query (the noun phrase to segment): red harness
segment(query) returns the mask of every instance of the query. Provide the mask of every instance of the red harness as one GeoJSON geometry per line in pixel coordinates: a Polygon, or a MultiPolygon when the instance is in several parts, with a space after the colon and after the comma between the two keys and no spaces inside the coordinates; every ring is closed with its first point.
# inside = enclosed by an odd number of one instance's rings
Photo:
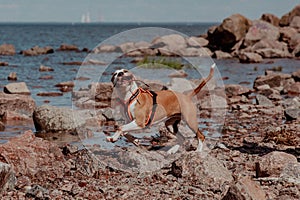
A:
{"type": "Polygon", "coordinates": [[[151,125],[152,121],[154,117],[157,105],[157,100],[156,102],[157,94],[153,91],[145,90],[142,88],[138,88],[132,95],[126,103],[125,101],[125,103],[121,101],[123,106],[124,106],[125,113],[127,117],[130,121],[133,121],[133,117],[131,112],[130,111],[130,106],[136,99],[139,104],[138,99],[138,98],[142,93],[146,93],[152,97],[153,102],[153,106],[151,111],[145,123],[145,126],[147,126],[151,125]]]}

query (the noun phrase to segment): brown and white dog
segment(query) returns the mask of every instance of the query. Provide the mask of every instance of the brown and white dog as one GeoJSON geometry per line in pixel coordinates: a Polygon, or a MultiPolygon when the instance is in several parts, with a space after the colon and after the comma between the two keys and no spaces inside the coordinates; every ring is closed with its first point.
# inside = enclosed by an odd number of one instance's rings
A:
{"type": "Polygon", "coordinates": [[[197,151],[202,151],[204,141],[205,137],[198,127],[197,116],[197,109],[191,98],[196,95],[213,76],[215,64],[212,64],[209,75],[204,79],[201,82],[194,90],[186,94],[181,93],[169,90],[163,90],[155,92],[149,92],[138,87],[135,76],[129,71],[125,69],[118,70],[113,73],[111,80],[118,95],[121,100],[130,119],[130,123],[120,126],[119,128],[112,137],[107,137],[107,141],[112,142],[117,141],[119,137],[127,132],[134,131],[142,129],[151,124],[157,122],[164,120],[174,123],[172,128],[176,129],[175,132],[177,132],[177,124],[181,121],[171,119],[180,116],[186,123],[192,131],[196,134],[198,141],[197,151]]]}

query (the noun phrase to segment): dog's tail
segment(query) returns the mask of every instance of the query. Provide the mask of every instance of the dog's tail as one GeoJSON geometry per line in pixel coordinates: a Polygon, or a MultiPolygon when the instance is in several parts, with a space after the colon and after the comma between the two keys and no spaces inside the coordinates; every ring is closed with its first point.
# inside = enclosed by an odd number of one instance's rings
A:
{"type": "Polygon", "coordinates": [[[200,91],[213,76],[214,72],[215,64],[215,62],[211,67],[209,75],[204,79],[202,81],[198,86],[197,88],[196,88],[187,95],[191,97],[192,97],[196,95],[196,94],[200,92],[200,91]]]}

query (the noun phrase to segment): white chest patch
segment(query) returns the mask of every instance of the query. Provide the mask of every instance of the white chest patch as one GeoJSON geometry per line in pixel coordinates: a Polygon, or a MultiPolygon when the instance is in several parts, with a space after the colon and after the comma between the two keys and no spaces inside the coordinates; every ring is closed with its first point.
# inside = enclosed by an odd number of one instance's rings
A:
{"type": "Polygon", "coordinates": [[[135,106],[137,102],[136,98],[130,105],[129,107],[129,111],[133,119],[135,119],[135,111],[134,113],[135,109],[135,106]]]}

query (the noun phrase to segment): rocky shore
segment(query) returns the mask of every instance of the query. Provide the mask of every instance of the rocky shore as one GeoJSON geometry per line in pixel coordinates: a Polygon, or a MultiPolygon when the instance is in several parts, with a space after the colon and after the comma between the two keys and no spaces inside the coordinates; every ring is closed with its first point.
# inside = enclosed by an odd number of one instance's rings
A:
{"type": "MultiPolygon", "coordinates": [[[[111,150],[105,149],[99,144],[81,144],[85,140],[95,140],[95,131],[109,134],[117,128],[111,109],[114,100],[112,96],[113,88],[111,83],[92,83],[87,87],[74,92],[75,83],[71,81],[56,83],[59,92],[40,92],[39,96],[60,96],[67,92],[71,92],[75,109],[47,105],[37,106],[25,82],[12,82],[4,86],[0,96],[0,134],[6,129],[8,124],[18,122],[34,127],[35,132],[28,130],[0,145],[0,191],[1,199],[212,199],[229,200],[300,199],[300,70],[290,73],[283,73],[275,69],[266,71],[255,79],[253,86],[248,87],[241,84],[227,84],[222,92],[218,87],[211,91],[205,90],[198,95],[199,116],[206,126],[204,129],[209,133],[214,122],[208,121],[215,110],[213,101],[227,102],[225,120],[218,138],[207,137],[206,146],[203,153],[194,152],[196,140],[190,137],[184,129],[180,129],[184,141],[176,153],[170,154],[158,148],[164,145],[172,144],[174,138],[167,134],[165,128],[159,127],[160,138],[145,137],[149,142],[142,147],[128,146],[117,146],[111,150]]],[[[92,51],[93,54],[120,52],[126,56],[142,58],[146,56],[212,56],[218,59],[237,59],[241,62],[262,62],[264,58],[300,58],[300,5],[280,18],[270,14],[265,14],[258,20],[250,20],[239,14],[232,15],[224,20],[220,25],[213,27],[204,35],[186,38],[175,34],[156,38],[149,42],[133,42],[117,45],[102,45],[92,51]]],[[[25,56],[33,56],[63,51],[90,52],[85,48],[81,50],[74,45],[63,44],[57,49],[38,46],[19,52],[25,56]]],[[[0,46],[0,55],[13,57],[16,53],[13,45],[4,44],[0,46]]],[[[154,90],[161,90],[163,86],[160,82],[146,82],[154,90]]],[[[41,65],[38,71],[43,72],[54,72],[53,68],[41,65]]],[[[182,71],[178,74],[170,74],[172,78],[185,77],[186,73],[182,71]]],[[[102,61],[92,60],[88,64],[105,65],[102,61]]],[[[81,65],[85,63],[74,61],[66,64],[81,65]]],[[[43,80],[54,78],[48,75],[39,78],[43,80]]],[[[6,66],[10,63],[0,62],[0,66],[6,66]]],[[[171,83],[168,88],[176,87],[171,83]]],[[[12,74],[12,79],[17,80],[12,74]]]]}

